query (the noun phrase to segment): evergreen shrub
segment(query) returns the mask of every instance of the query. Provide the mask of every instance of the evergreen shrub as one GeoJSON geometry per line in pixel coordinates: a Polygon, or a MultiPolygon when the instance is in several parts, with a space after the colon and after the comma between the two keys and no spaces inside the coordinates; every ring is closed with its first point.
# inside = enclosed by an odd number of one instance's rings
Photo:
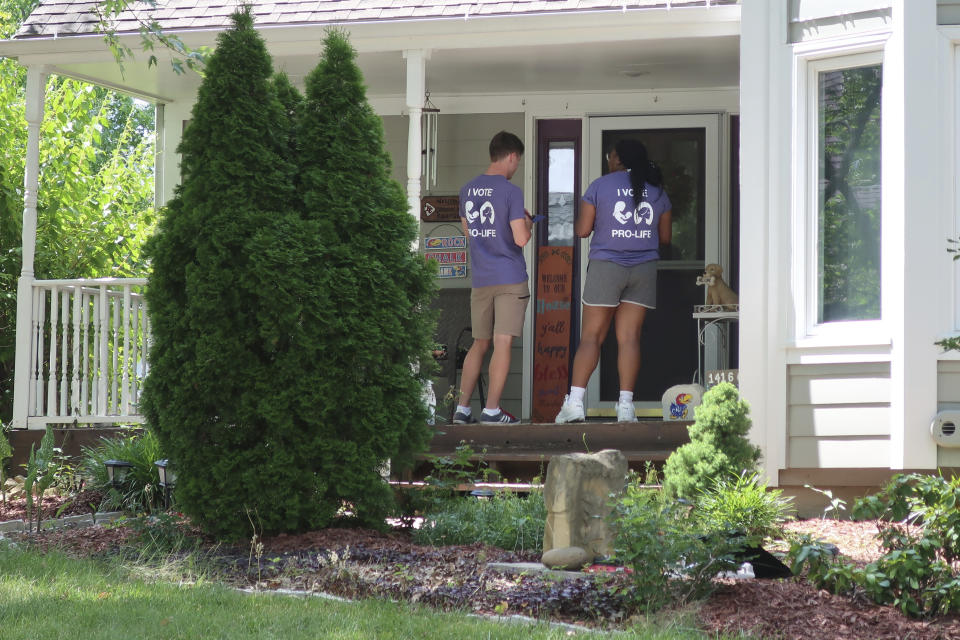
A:
{"type": "Polygon", "coordinates": [[[664,467],[664,489],[671,495],[693,500],[702,492],[708,489],[714,479],[740,475],[744,470],[753,471],[760,457],[760,449],[749,442],[746,436],[751,426],[748,404],[740,398],[737,388],[732,384],[724,382],[713,387],[704,394],[702,404],[697,408],[695,423],[689,428],[690,442],[680,447],[668,457],[664,467]]]}
{"type": "Polygon", "coordinates": [[[153,324],[152,367],[145,386],[144,412],[177,469],[177,506],[207,532],[230,540],[250,535],[250,512],[262,526],[261,535],[327,526],[344,504],[365,525],[381,525],[393,497],[378,471],[387,458],[396,467],[426,446],[430,434],[420,397],[422,380],[412,369],[426,359],[434,324],[424,313],[434,289],[429,267],[410,250],[417,232],[400,186],[390,179],[381,123],[367,102],[354,53],[343,34],[332,32],[326,37],[323,61],[308,79],[306,102],[272,72],[272,63],[247,7],[233,16],[234,27],[219,36],[180,148],[182,181],[149,248],[154,270],[147,293],[153,324]]]}

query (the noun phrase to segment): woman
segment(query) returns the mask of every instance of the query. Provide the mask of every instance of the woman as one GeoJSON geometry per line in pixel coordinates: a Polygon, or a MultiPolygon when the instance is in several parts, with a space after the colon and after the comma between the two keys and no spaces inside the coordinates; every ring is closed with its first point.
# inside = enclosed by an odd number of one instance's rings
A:
{"type": "Polygon", "coordinates": [[[556,423],[579,422],[584,420],[583,398],[588,380],[598,363],[602,343],[614,318],[618,347],[618,367],[620,395],[617,407],[617,422],[636,422],[633,393],[640,364],[640,338],[646,310],[655,308],[657,267],[661,246],[669,245],[671,238],[671,203],[663,189],[660,172],[648,159],[646,149],[639,141],[626,139],[618,142],[607,156],[609,173],[595,180],[584,194],[575,228],[578,238],[593,235],[584,289],[581,340],[574,359],[570,392],[556,418],[556,423]]]}

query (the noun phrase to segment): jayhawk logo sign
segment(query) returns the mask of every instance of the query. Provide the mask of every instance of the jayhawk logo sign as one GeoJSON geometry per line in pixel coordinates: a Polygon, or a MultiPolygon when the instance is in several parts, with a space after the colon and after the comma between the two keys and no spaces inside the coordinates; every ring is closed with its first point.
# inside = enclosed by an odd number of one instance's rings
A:
{"type": "Polygon", "coordinates": [[[681,420],[686,418],[689,410],[690,405],[693,400],[693,396],[688,393],[681,393],[676,396],[675,400],[671,403],[670,408],[671,417],[675,419],[681,420]]]}

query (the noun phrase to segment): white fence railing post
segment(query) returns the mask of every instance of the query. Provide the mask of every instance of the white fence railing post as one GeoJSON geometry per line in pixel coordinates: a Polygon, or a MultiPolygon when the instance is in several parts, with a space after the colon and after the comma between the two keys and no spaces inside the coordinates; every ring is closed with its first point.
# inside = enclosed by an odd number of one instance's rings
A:
{"type": "Polygon", "coordinates": [[[141,379],[148,369],[147,354],[149,323],[142,291],[146,279],[94,279],[34,281],[31,287],[29,330],[16,338],[28,344],[29,366],[17,375],[26,375],[26,388],[23,393],[27,405],[23,421],[28,428],[43,428],[45,424],[68,423],[73,424],[142,422],[138,404],[141,379]]]}

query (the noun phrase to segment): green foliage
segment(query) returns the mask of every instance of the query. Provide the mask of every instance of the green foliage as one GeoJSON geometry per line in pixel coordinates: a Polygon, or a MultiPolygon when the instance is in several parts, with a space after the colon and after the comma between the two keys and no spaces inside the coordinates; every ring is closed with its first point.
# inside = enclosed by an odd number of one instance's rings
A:
{"type": "MultiPolygon", "coordinates": [[[[153,224],[154,106],[83,82],[53,76],[47,81],[44,118],[40,134],[41,168],[37,210],[36,277],[42,279],[144,276],[146,271],[140,250],[153,224]]],[[[0,59],[0,176],[0,419],[11,416],[15,344],[16,292],[21,260],[24,171],[27,136],[25,101],[26,70],[11,59],[0,59]]],[[[10,37],[35,3],[29,0],[0,0],[0,38],[10,37]]]]}
{"type": "Polygon", "coordinates": [[[820,494],[824,496],[828,499],[828,505],[824,508],[822,517],[825,518],[832,513],[834,519],[840,519],[841,512],[846,511],[846,501],[838,496],[834,496],[832,491],[828,489],[824,490],[820,489],[808,484],[804,484],[804,487],[812,491],[820,494]]]}
{"type": "Polygon", "coordinates": [[[735,386],[725,382],[713,387],[704,394],[702,404],[697,408],[695,423],[689,428],[690,442],[678,448],[667,460],[664,467],[664,488],[668,494],[692,500],[709,487],[711,481],[753,470],[760,457],[760,449],[749,442],[746,436],[750,429],[749,408],[746,402],[741,399],[735,386]]]}
{"type": "Polygon", "coordinates": [[[54,446],[54,437],[52,429],[48,424],[38,450],[32,443],[26,467],[26,474],[24,484],[24,491],[26,495],[26,511],[29,524],[34,510],[34,498],[37,497],[36,516],[36,531],[40,530],[42,515],[43,493],[52,486],[58,471],[58,457],[59,449],[54,446]]]}
{"type": "Polygon", "coordinates": [[[434,324],[425,312],[434,287],[428,266],[410,250],[417,231],[400,186],[390,179],[381,123],[367,102],[352,50],[343,34],[329,34],[321,63],[307,80],[308,97],[302,105],[292,88],[273,77],[271,61],[248,8],[233,16],[234,28],[220,35],[180,147],[182,183],[148,249],[155,269],[147,295],[153,323],[152,369],[145,383],[143,411],[178,469],[177,503],[205,532],[238,540],[248,533],[247,511],[260,514],[264,535],[326,526],[346,502],[360,523],[381,527],[394,497],[378,471],[386,459],[397,468],[425,447],[431,434],[420,398],[422,380],[411,369],[426,359],[434,324]]]}
{"type": "Polygon", "coordinates": [[[632,589],[627,595],[637,606],[650,613],[668,604],[681,605],[708,594],[712,588],[712,579],[718,572],[735,568],[733,557],[737,544],[729,541],[727,535],[704,531],[700,520],[687,503],[673,499],[663,491],[646,488],[637,481],[629,483],[622,497],[615,503],[611,516],[615,533],[614,544],[615,557],[632,570],[630,574],[632,589]]]}
{"type": "Polygon", "coordinates": [[[829,558],[818,543],[805,538],[792,546],[793,569],[796,574],[805,566],[811,581],[836,593],[861,593],[878,603],[894,606],[906,615],[916,618],[960,612],[960,577],[956,569],[960,557],[960,478],[915,474],[897,474],[880,494],[858,500],[853,509],[854,517],[878,519],[879,537],[884,553],[878,560],[860,568],[843,560],[829,558]]]}
{"type": "Polygon", "coordinates": [[[131,541],[135,544],[141,557],[146,557],[196,551],[200,546],[202,541],[190,524],[189,520],[179,513],[161,511],[151,515],[144,515],[132,518],[118,520],[111,526],[128,526],[133,532],[133,537],[131,541]]]}
{"type": "Polygon", "coordinates": [[[83,447],[82,452],[82,468],[86,476],[92,479],[93,486],[105,492],[103,509],[119,509],[135,513],[151,512],[162,506],[163,496],[159,486],[159,474],[154,462],[167,457],[163,454],[158,437],[150,430],[134,432],[124,437],[101,437],[99,444],[94,447],[83,447]],[[115,487],[110,484],[105,464],[106,460],[121,460],[129,462],[132,466],[120,486],[115,487]]]}
{"type": "Polygon", "coordinates": [[[782,536],[782,524],[793,509],[791,497],[784,497],[780,489],[769,489],[756,472],[749,473],[745,472],[735,477],[727,477],[713,480],[710,486],[698,496],[694,512],[704,531],[725,534],[734,533],[742,538],[746,546],[759,546],[767,538],[776,538],[782,536]]]}
{"type": "Polygon", "coordinates": [[[499,491],[488,499],[478,499],[471,496],[452,499],[436,504],[435,509],[425,512],[423,525],[414,531],[414,540],[420,544],[443,545],[459,545],[480,542],[508,550],[521,551],[542,551],[545,523],[547,515],[542,491],[532,491],[528,496],[522,496],[510,491],[499,491]]]}

